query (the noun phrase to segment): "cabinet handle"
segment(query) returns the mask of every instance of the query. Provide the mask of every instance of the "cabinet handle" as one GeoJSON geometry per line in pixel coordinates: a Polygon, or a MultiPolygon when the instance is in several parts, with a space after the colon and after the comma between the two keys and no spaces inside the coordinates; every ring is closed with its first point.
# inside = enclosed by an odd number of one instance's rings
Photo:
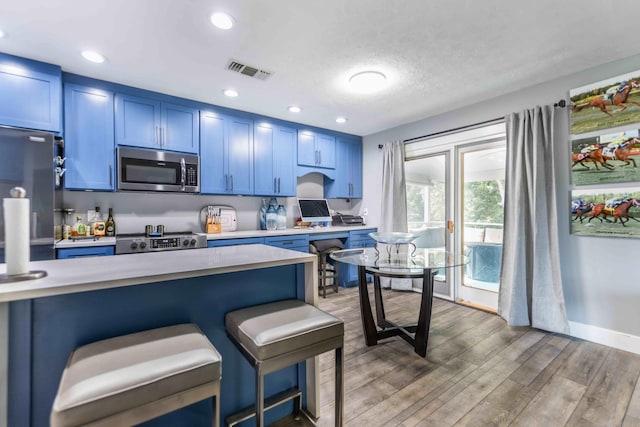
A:
{"type": "Polygon", "coordinates": [[[281,190],[280,181],[280,177],[278,177],[278,194],[280,194],[281,190]]]}
{"type": "Polygon", "coordinates": [[[321,165],[322,163],[321,154],[321,150],[318,150],[318,157],[319,159],[318,164],[321,165]]]}
{"type": "Polygon", "coordinates": [[[228,191],[228,174],[226,174],[224,175],[225,179],[225,191],[228,191]]]}
{"type": "Polygon", "coordinates": [[[160,127],[160,146],[163,147],[164,145],[164,128],[162,127],[160,127]]]}
{"type": "Polygon", "coordinates": [[[231,185],[230,186],[230,190],[233,192],[234,187],[233,176],[232,174],[228,175],[230,176],[230,181],[231,185]]]}
{"type": "Polygon", "coordinates": [[[314,153],[315,155],[315,164],[318,165],[318,152],[316,149],[314,153]]]}
{"type": "Polygon", "coordinates": [[[112,165],[109,165],[109,186],[110,186],[114,185],[112,183],[112,174],[113,176],[112,169],[112,165]]]}
{"type": "Polygon", "coordinates": [[[277,178],[274,177],[273,180],[273,192],[276,193],[277,193],[277,178]]]}

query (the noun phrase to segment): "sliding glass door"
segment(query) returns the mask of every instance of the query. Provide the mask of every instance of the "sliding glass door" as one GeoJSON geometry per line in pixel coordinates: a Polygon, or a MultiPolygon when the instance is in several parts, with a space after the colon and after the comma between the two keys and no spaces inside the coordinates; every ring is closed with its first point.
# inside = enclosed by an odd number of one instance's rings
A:
{"type": "Polygon", "coordinates": [[[420,247],[440,247],[452,252],[465,253],[469,258],[469,264],[455,269],[442,269],[436,277],[435,294],[440,297],[491,310],[497,310],[502,249],[504,186],[506,153],[505,149],[504,124],[499,124],[406,145],[405,171],[407,186],[408,220],[409,231],[419,235],[415,243],[420,247]]]}

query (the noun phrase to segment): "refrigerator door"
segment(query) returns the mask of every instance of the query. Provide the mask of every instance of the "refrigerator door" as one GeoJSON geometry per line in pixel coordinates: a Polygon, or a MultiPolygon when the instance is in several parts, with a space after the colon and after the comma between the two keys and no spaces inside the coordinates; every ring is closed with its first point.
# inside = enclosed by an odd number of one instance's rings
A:
{"type": "MultiPolygon", "coordinates": [[[[53,135],[49,133],[14,128],[0,127],[0,185],[0,199],[10,197],[9,192],[13,187],[19,186],[26,190],[26,197],[30,199],[31,207],[31,260],[54,259],[54,207],[55,203],[54,184],[54,170],[53,163],[55,143],[53,135]]],[[[4,263],[4,213],[0,217],[0,262],[4,263]]]]}

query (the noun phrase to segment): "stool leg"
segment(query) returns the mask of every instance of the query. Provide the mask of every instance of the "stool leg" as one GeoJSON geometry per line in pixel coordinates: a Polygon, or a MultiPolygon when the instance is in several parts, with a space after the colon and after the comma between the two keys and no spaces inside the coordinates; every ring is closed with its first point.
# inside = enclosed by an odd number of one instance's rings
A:
{"type": "Polygon", "coordinates": [[[219,427],[220,409],[220,405],[219,392],[218,395],[213,396],[213,417],[212,426],[215,427],[219,427]]]}
{"type": "Polygon", "coordinates": [[[343,354],[343,347],[338,347],[335,351],[335,404],[334,402],[335,410],[335,427],[343,427],[343,406],[344,402],[343,391],[343,367],[344,363],[343,354]]]}
{"type": "Polygon", "coordinates": [[[255,417],[256,423],[256,427],[264,427],[264,385],[263,381],[262,368],[261,364],[257,364],[256,369],[256,399],[255,408],[256,412],[255,417]]]}
{"type": "Polygon", "coordinates": [[[320,254],[321,262],[321,280],[323,292],[323,298],[326,298],[326,254],[320,254]]]}
{"type": "Polygon", "coordinates": [[[339,289],[339,265],[340,263],[336,261],[334,264],[334,280],[335,292],[338,293],[339,289]]]}

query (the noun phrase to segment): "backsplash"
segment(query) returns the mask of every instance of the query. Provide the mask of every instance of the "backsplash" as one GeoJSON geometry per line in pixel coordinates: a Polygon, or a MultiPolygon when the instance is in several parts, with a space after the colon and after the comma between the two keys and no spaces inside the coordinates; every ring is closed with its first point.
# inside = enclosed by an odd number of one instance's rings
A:
{"type": "MultiPolygon", "coordinates": [[[[77,215],[81,215],[85,220],[87,211],[99,206],[105,219],[109,208],[113,208],[118,233],[131,233],[142,232],[146,224],[156,225],[163,224],[167,232],[182,231],[201,232],[199,216],[201,209],[207,205],[228,205],[237,210],[238,230],[259,230],[258,212],[261,205],[262,197],[244,196],[195,195],[172,193],[63,191],[63,208],[75,208],[77,215]]],[[[298,178],[297,193],[300,198],[323,198],[323,175],[313,173],[298,178]]],[[[360,213],[360,200],[354,199],[348,202],[342,199],[329,199],[329,205],[332,210],[344,213],[360,213]]],[[[283,204],[287,211],[287,228],[293,227],[295,218],[299,216],[296,197],[278,198],[278,203],[283,204]]]]}

